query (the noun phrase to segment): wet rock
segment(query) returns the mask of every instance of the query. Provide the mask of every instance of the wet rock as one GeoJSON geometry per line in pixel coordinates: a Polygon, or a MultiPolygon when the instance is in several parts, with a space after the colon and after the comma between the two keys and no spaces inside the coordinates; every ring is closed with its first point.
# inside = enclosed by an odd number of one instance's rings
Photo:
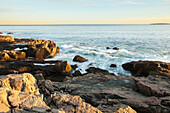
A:
{"type": "Polygon", "coordinates": [[[39,91],[38,87],[36,83],[36,79],[33,77],[34,76],[28,73],[24,73],[22,74],[15,74],[0,76],[0,87],[5,88],[13,89],[27,93],[32,94],[40,94],[39,91]]]}
{"type": "Polygon", "coordinates": [[[76,55],[73,60],[75,62],[81,62],[79,63],[83,62],[86,62],[88,60],[84,58],[79,55],[76,55]]]}
{"type": "Polygon", "coordinates": [[[111,64],[110,67],[117,67],[116,64],[111,64]]]}
{"type": "Polygon", "coordinates": [[[126,63],[121,66],[126,70],[130,71],[134,76],[157,76],[155,75],[162,76],[166,76],[170,77],[170,63],[163,62],[157,61],[134,61],[132,62],[126,63]]]}
{"type": "Polygon", "coordinates": [[[80,96],[72,96],[68,94],[61,94],[59,95],[58,95],[54,97],[53,96],[53,101],[57,107],[57,108],[62,110],[62,109],[66,112],[73,112],[80,113],[78,112],[85,113],[102,113],[101,111],[87,103],[82,100],[80,96]]]}
{"type": "Polygon", "coordinates": [[[113,50],[121,50],[117,47],[113,47],[113,50]]]}
{"type": "Polygon", "coordinates": [[[8,32],[7,34],[14,34],[12,32],[8,32]]]}
{"type": "Polygon", "coordinates": [[[77,69],[75,68],[78,68],[77,64],[73,65],[71,65],[72,69],[75,70],[77,69]]]}
{"type": "Polygon", "coordinates": [[[57,62],[55,65],[57,71],[62,75],[71,75],[72,73],[72,69],[68,61],[63,61],[65,62],[57,62]]]}
{"type": "Polygon", "coordinates": [[[56,52],[57,53],[61,52],[60,51],[60,48],[58,46],[56,52]]]}
{"type": "Polygon", "coordinates": [[[21,60],[26,59],[26,55],[25,52],[17,51],[3,51],[1,52],[0,53],[0,61],[10,61],[19,60],[20,59],[21,60]]]}
{"type": "Polygon", "coordinates": [[[80,71],[76,70],[73,74],[73,77],[79,76],[83,76],[83,75],[80,71]]]}
{"type": "Polygon", "coordinates": [[[106,47],[106,49],[112,49],[110,47],[106,47]]]}
{"type": "Polygon", "coordinates": [[[0,35],[0,42],[11,42],[15,41],[14,37],[10,36],[2,35],[0,35]]]}
{"type": "Polygon", "coordinates": [[[0,34],[3,34],[3,32],[0,32],[0,34]]]}
{"type": "Polygon", "coordinates": [[[138,113],[129,106],[125,108],[121,108],[117,111],[113,113],[138,113]]]}
{"type": "MultiPolygon", "coordinates": [[[[97,74],[95,73],[104,74],[111,74],[106,70],[102,69],[93,67],[91,67],[85,71],[89,72],[87,73],[92,73],[97,74]]],[[[113,73],[113,75],[114,75],[114,74],[113,73]]]]}

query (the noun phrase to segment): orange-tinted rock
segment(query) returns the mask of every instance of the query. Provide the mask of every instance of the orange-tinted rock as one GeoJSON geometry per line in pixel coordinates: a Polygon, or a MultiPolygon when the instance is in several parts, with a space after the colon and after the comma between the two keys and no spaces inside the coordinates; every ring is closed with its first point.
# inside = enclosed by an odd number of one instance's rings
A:
{"type": "Polygon", "coordinates": [[[41,112],[47,112],[45,111],[49,109],[49,108],[41,98],[41,97],[26,93],[11,89],[5,88],[0,88],[0,106],[1,104],[0,108],[2,107],[4,108],[0,109],[0,112],[6,112],[10,111],[10,108],[15,108],[17,107],[20,111],[24,112],[24,110],[30,111],[41,112]],[[2,92],[4,93],[1,93],[2,92]]]}
{"type": "Polygon", "coordinates": [[[121,50],[117,47],[114,47],[113,50],[121,50]]]}
{"type": "Polygon", "coordinates": [[[75,62],[86,62],[88,60],[84,58],[79,55],[76,55],[73,60],[75,62]]]}
{"type": "Polygon", "coordinates": [[[59,110],[62,109],[67,113],[73,113],[71,112],[80,113],[102,113],[101,111],[87,103],[83,101],[81,97],[79,96],[72,96],[68,94],[60,94],[62,95],[58,95],[54,97],[53,96],[53,101],[59,110]]]}
{"type": "Polygon", "coordinates": [[[25,52],[17,51],[4,51],[0,52],[0,61],[12,61],[21,59],[25,59],[26,57],[26,56],[25,52]]]}
{"type": "Polygon", "coordinates": [[[63,61],[65,62],[59,62],[55,64],[56,70],[62,75],[71,75],[72,71],[72,67],[70,65],[68,61],[63,61]]]}
{"type": "Polygon", "coordinates": [[[0,76],[0,87],[6,88],[13,89],[27,93],[34,94],[40,94],[39,91],[38,87],[36,83],[36,79],[33,77],[34,76],[28,73],[23,73],[25,74],[14,74],[2,76],[0,76]]]}
{"type": "Polygon", "coordinates": [[[121,108],[117,111],[113,113],[138,113],[129,106],[125,108],[121,108]]]}
{"type": "Polygon", "coordinates": [[[15,41],[14,37],[10,36],[2,35],[0,35],[0,42],[11,42],[15,41]]]}

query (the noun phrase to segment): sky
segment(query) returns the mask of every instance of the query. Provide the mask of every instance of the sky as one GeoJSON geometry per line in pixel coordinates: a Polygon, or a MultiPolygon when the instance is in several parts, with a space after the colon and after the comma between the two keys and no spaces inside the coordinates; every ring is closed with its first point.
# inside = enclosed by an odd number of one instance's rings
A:
{"type": "Polygon", "coordinates": [[[37,24],[139,24],[162,23],[170,23],[170,0],[0,0],[0,25],[23,25],[32,24],[30,25],[37,24]]]}

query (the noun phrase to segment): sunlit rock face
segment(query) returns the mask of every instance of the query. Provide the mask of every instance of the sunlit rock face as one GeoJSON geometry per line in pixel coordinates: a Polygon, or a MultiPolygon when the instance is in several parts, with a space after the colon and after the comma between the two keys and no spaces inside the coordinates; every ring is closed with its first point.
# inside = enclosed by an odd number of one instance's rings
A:
{"type": "Polygon", "coordinates": [[[15,41],[14,37],[10,36],[2,35],[0,35],[0,42],[11,42],[15,41]]]}
{"type": "Polygon", "coordinates": [[[30,94],[40,94],[39,91],[38,87],[36,83],[36,79],[33,77],[34,76],[28,73],[24,73],[22,74],[12,74],[8,75],[0,76],[0,87],[5,88],[13,89],[16,90],[24,92],[30,94]]]}

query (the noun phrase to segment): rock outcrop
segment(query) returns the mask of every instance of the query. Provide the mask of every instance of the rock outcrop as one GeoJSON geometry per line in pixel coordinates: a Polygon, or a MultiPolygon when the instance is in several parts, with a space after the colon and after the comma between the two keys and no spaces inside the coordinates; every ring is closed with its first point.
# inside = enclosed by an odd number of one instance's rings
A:
{"type": "Polygon", "coordinates": [[[127,63],[126,63],[121,66],[126,70],[130,71],[133,74],[131,75],[138,76],[155,76],[153,75],[157,76],[155,75],[160,76],[165,76],[170,77],[170,63],[163,62],[157,61],[135,61],[127,63]]]}
{"type": "Polygon", "coordinates": [[[113,76],[105,74],[98,73],[92,74],[94,73],[90,73],[82,76],[75,77],[64,82],[53,82],[54,86],[58,86],[58,91],[68,93],[72,95],[78,95],[82,98],[88,103],[97,108],[102,112],[112,113],[115,112],[120,109],[119,113],[125,113],[123,112],[129,109],[131,111],[127,111],[129,112],[133,111],[132,113],[136,111],[136,112],[141,113],[169,113],[170,111],[169,102],[170,100],[168,99],[170,96],[168,95],[167,95],[170,89],[169,88],[169,78],[158,78],[153,76],[152,78],[150,77],[145,78],[145,80],[141,78],[141,81],[137,81],[136,77],[130,76],[113,76]],[[145,92],[154,92],[153,94],[149,95],[145,92]],[[125,108],[128,106],[132,107],[135,111],[131,110],[130,108],[125,108]],[[155,88],[156,86],[158,90],[159,88],[158,93],[153,91],[157,91],[155,88]],[[145,82],[146,83],[142,85],[138,85],[143,82],[145,82]],[[154,89],[151,89],[151,90],[147,87],[150,87],[154,89]],[[161,82],[157,85],[156,84],[157,82],[161,82]],[[163,93],[164,91],[164,95],[162,95],[163,93]],[[156,81],[154,80],[157,79],[156,81]]]}
{"type": "Polygon", "coordinates": [[[54,97],[53,96],[53,101],[59,110],[63,110],[67,113],[102,113],[101,111],[87,103],[83,101],[81,97],[79,96],[72,96],[68,94],[62,94],[58,95],[54,97]]]}
{"type": "Polygon", "coordinates": [[[79,55],[76,55],[73,60],[75,62],[81,62],[79,63],[85,62],[88,60],[79,55]]]}
{"type": "Polygon", "coordinates": [[[26,59],[26,55],[25,52],[17,51],[3,51],[1,52],[0,53],[0,61],[10,61],[21,60],[26,59]]]}
{"type": "Polygon", "coordinates": [[[11,42],[15,41],[14,37],[10,36],[2,35],[0,35],[0,42],[11,42]]]}
{"type": "Polygon", "coordinates": [[[52,57],[56,54],[57,50],[57,45],[52,41],[40,40],[36,40],[28,43],[29,46],[27,51],[26,52],[28,57],[34,57],[38,60],[42,60],[46,58],[52,57]]]}
{"type": "Polygon", "coordinates": [[[41,97],[33,95],[27,93],[21,92],[17,90],[14,90],[6,88],[0,88],[0,101],[1,105],[0,108],[3,108],[1,109],[0,110],[0,112],[9,112],[13,110],[15,107],[15,109],[17,108],[21,110],[23,112],[24,110],[28,111],[32,112],[30,111],[37,112],[46,112],[46,110],[50,109],[41,98],[41,97]]]}
{"type": "Polygon", "coordinates": [[[34,76],[28,73],[24,73],[22,74],[15,74],[0,76],[0,87],[3,88],[7,88],[16,90],[31,94],[40,94],[39,91],[38,87],[36,83],[36,79],[33,77],[34,76]]]}

